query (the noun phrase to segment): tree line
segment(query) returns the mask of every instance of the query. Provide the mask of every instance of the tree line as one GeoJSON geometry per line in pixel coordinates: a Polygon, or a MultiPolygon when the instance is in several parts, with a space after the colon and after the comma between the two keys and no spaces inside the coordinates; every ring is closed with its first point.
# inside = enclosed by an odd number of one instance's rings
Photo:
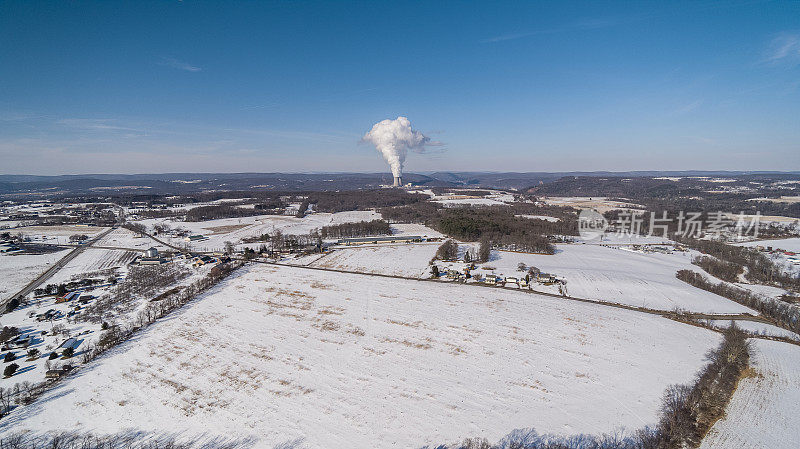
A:
{"type": "Polygon", "coordinates": [[[758,296],[747,290],[729,285],[723,282],[714,283],[701,274],[690,270],[682,269],[675,274],[677,278],[691,285],[724,297],[755,310],[774,321],[776,325],[796,333],[800,333],[800,309],[789,304],[769,298],[758,296]]]}
{"type": "Polygon", "coordinates": [[[421,203],[427,200],[428,196],[423,194],[409,193],[401,189],[373,189],[369,190],[318,192],[308,192],[308,202],[315,205],[315,211],[330,213],[357,210],[365,210],[421,203]]]}
{"type": "Polygon", "coordinates": [[[698,266],[711,275],[719,279],[729,282],[738,282],[739,276],[743,271],[743,267],[739,264],[717,259],[713,257],[705,256],[700,256],[692,259],[692,264],[697,265],[698,266]]]}
{"type": "Polygon", "coordinates": [[[25,433],[17,433],[0,439],[0,449],[118,449],[122,448],[131,449],[188,449],[199,448],[234,449],[252,446],[251,442],[238,441],[234,438],[224,439],[215,439],[211,445],[205,444],[200,441],[190,442],[176,442],[174,437],[149,434],[145,432],[123,432],[115,434],[106,434],[102,435],[75,431],[65,431],[35,435],[29,432],[25,433]]]}
{"type": "Polygon", "coordinates": [[[256,209],[237,207],[233,205],[225,204],[202,206],[193,208],[187,211],[185,215],[185,221],[190,222],[195,222],[225,218],[236,218],[260,215],[264,215],[266,211],[256,209]]]}
{"type": "Polygon", "coordinates": [[[362,237],[382,235],[387,235],[392,233],[388,222],[379,219],[377,220],[356,222],[354,223],[346,223],[324,226],[320,230],[320,234],[322,238],[343,238],[362,237]]]}
{"type": "Polygon", "coordinates": [[[714,257],[720,260],[746,268],[745,278],[751,281],[768,285],[775,285],[795,291],[800,290],[800,278],[786,273],[764,254],[756,249],[747,247],[730,245],[721,242],[710,240],[704,240],[675,236],[674,240],[700,252],[714,257]]]}

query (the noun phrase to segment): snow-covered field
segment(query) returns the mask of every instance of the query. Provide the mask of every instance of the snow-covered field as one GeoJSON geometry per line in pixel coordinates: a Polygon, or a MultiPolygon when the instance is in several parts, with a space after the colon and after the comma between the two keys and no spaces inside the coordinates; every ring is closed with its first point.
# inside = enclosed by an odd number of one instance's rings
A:
{"type": "MultiPolygon", "coordinates": [[[[276,231],[280,231],[285,234],[305,234],[325,226],[352,222],[369,221],[382,218],[379,213],[372,211],[349,211],[334,213],[314,213],[302,218],[290,216],[263,215],[247,217],[222,219],[199,222],[185,222],[171,221],[167,219],[150,219],[139,222],[149,227],[160,222],[174,228],[181,228],[189,230],[193,234],[202,234],[208,239],[191,243],[191,248],[200,251],[216,251],[224,249],[226,240],[236,243],[243,238],[258,236],[265,234],[272,234],[276,231]]],[[[179,247],[187,243],[181,238],[170,238],[163,235],[162,239],[179,247]]]]}
{"type": "Polygon", "coordinates": [[[157,248],[159,251],[169,249],[147,236],[140,236],[125,228],[117,228],[112,231],[93,245],[93,246],[140,250],[143,251],[153,247],[157,248]]]}
{"type": "Polygon", "coordinates": [[[5,298],[9,295],[14,294],[36,278],[72,250],[66,249],[61,251],[45,254],[39,254],[35,255],[29,254],[0,254],[0,298],[5,298]]]}
{"type": "Polygon", "coordinates": [[[650,236],[619,232],[607,232],[600,238],[585,240],[579,237],[574,237],[575,242],[584,242],[588,244],[613,245],[646,245],[654,244],[673,245],[674,242],[666,238],[654,235],[650,236]]]}
{"type": "Polygon", "coordinates": [[[466,205],[488,206],[497,205],[501,205],[505,204],[504,202],[489,198],[438,198],[433,200],[433,201],[441,204],[447,207],[466,205]]]}
{"type": "Polygon", "coordinates": [[[629,203],[611,200],[603,197],[543,197],[538,199],[546,204],[572,207],[580,209],[594,209],[601,213],[604,213],[610,210],[619,209],[640,208],[641,206],[629,203]]]}
{"type": "Polygon", "coordinates": [[[794,238],[765,240],[737,243],[736,246],[746,246],[750,247],[761,246],[766,247],[770,246],[774,249],[781,249],[793,252],[800,252],[800,238],[794,238]]]}
{"type": "Polygon", "coordinates": [[[49,279],[46,283],[59,283],[68,281],[74,276],[86,273],[113,268],[125,268],[127,264],[133,260],[137,253],[132,251],[120,250],[99,249],[89,247],[69,262],[49,279]]]}
{"type": "Polygon", "coordinates": [[[541,215],[519,214],[521,215],[515,215],[516,217],[543,220],[553,222],[558,222],[559,218],[543,215],[542,215],[541,215]]]}
{"type": "Polygon", "coordinates": [[[543,255],[497,251],[493,251],[492,260],[482,265],[496,267],[495,274],[509,276],[525,275],[516,269],[520,262],[565,279],[568,295],[577,297],[602,300],[663,310],[671,310],[678,307],[695,312],[716,313],[757,313],[725,298],[689,285],[675,278],[676,272],[681,269],[701,270],[691,263],[691,254],[678,252],[671,254],[645,253],[596,245],[566,244],[557,246],[557,253],[553,255],[543,255]]]}
{"type": "Polygon", "coordinates": [[[384,245],[374,245],[362,247],[337,249],[310,264],[310,266],[362,272],[414,277],[430,277],[429,262],[435,255],[440,243],[418,243],[416,244],[384,245]]]}
{"type": "Polygon", "coordinates": [[[69,237],[73,235],[85,235],[90,238],[98,234],[107,229],[102,227],[78,225],[61,225],[59,226],[32,226],[14,229],[14,235],[21,233],[33,241],[54,244],[66,244],[70,243],[69,237]]]}
{"type": "Polygon", "coordinates": [[[429,227],[419,224],[393,224],[389,226],[393,235],[406,235],[421,236],[433,238],[441,238],[445,236],[437,231],[429,227]]]}
{"type": "Polygon", "coordinates": [[[785,343],[765,340],[751,339],[754,350],[751,365],[755,371],[755,375],[742,380],[726,410],[726,416],[715,424],[701,445],[701,449],[796,449],[800,440],[800,361],[800,347],[785,343]]]}
{"type": "Polygon", "coordinates": [[[271,447],[301,439],[294,447],[324,448],[387,447],[417,447],[481,436],[494,442],[517,427],[561,434],[610,432],[623,427],[630,431],[656,422],[662,393],[670,383],[688,383],[704,364],[704,353],[719,343],[719,334],[650,315],[529,294],[468,286],[314,271],[303,268],[253,265],[76,373],[31,405],[19,408],[0,421],[0,432],[6,434],[23,431],[67,430],[109,432],[138,429],[175,435],[180,439],[226,437],[255,437],[257,447],[271,447]]]}

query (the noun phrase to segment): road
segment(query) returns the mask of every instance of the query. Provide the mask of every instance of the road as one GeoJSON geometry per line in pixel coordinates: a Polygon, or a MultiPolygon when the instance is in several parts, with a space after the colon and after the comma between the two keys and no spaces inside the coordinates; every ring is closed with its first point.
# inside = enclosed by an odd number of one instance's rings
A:
{"type": "Polygon", "coordinates": [[[12,298],[19,297],[25,297],[41,285],[86,249],[110,233],[115,228],[110,228],[103,232],[83,245],[78,246],[66,255],[18,292],[4,299],[0,305],[0,313],[5,313],[6,305],[10,302],[12,298]]]}
{"type": "MultiPolygon", "coordinates": [[[[142,232],[129,229],[132,232],[136,233],[141,234],[148,237],[158,243],[162,245],[177,251],[177,252],[182,253],[187,252],[186,248],[181,248],[166,242],[156,237],[151,234],[146,232],[142,232]]],[[[199,251],[192,251],[196,253],[199,251]]]]}

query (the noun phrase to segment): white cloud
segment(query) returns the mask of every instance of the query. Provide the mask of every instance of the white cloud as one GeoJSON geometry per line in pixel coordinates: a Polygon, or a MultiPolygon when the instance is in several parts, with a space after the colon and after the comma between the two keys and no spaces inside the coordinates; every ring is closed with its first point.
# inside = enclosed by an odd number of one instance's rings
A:
{"type": "Polygon", "coordinates": [[[783,33],[775,38],[771,41],[766,56],[766,61],[772,63],[776,63],[788,61],[796,63],[800,62],[800,33],[783,33]]]}
{"type": "Polygon", "coordinates": [[[197,72],[202,71],[202,68],[198,67],[182,61],[169,57],[162,57],[160,64],[166,66],[181,70],[192,72],[197,72]]]}

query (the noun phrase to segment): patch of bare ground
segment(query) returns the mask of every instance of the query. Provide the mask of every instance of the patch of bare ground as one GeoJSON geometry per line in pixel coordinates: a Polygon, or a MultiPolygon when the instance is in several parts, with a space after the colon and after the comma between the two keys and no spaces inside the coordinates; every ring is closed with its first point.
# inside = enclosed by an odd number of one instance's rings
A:
{"type": "Polygon", "coordinates": [[[540,381],[537,380],[531,383],[523,382],[516,382],[512,384],[514,385],[524,387],[539,391],[546,394],[550,393],[550,391],[546,389],[540,381]]]}
{"type": "Polygon", "coordinates": [[[392,324],[399,325],[412,328],[419,328],[422,323],[421,321],[416,321],[412,323],[396,320],[391,319],[387,319],[386,322],[392,324]]]}
{"type": "Polygon", "coordinates": [[[322,315],[343,315],[345,311],[345,309],[340,307],[328,306],[322,306],[317,312],[317,314],[322,315]]]}
{"type": "Polygon", "coordinates": [[[248,224],[238,224],[234,225],[227,225],[211,227],[203,228],[211,232],[209,235],[225,234],[236,231],[251,225],[248,224]]]}
{"type": "Polygon", "coordinates": [[[400,340],[396,339],[388,338],[385,337],[381,339],[381,342],[388,343],[396,343],[401,344],[408,347],[419,349],[423,349],[427,350],[432,348],[432,345],[430,343],[430,338],[426,338],[426,343],[417,342],[413,342],[407,339],[400,340]]]}
{"type": "Polygon", "coordinates": [[[448,352],[453,355],[459,355],[467,353],[464,349],[457,345],[455,345],[451,343],[445,343],[448,348],[449,348],[448,352]]]}
{"type": "Polygon", "coordinates": [[[384,355],[388,352],[385,350],[378,350],[374,348],[370,347],[364,347],[364,350],[371,353],[378,355],[384,355]]]}
{"type": "Polygon", "coordinates": [[[347,333],[352,334],[358,336],[365,336],[365,331],[359,327],[358,326],[354,326],[348,325],[347,333]]]}

